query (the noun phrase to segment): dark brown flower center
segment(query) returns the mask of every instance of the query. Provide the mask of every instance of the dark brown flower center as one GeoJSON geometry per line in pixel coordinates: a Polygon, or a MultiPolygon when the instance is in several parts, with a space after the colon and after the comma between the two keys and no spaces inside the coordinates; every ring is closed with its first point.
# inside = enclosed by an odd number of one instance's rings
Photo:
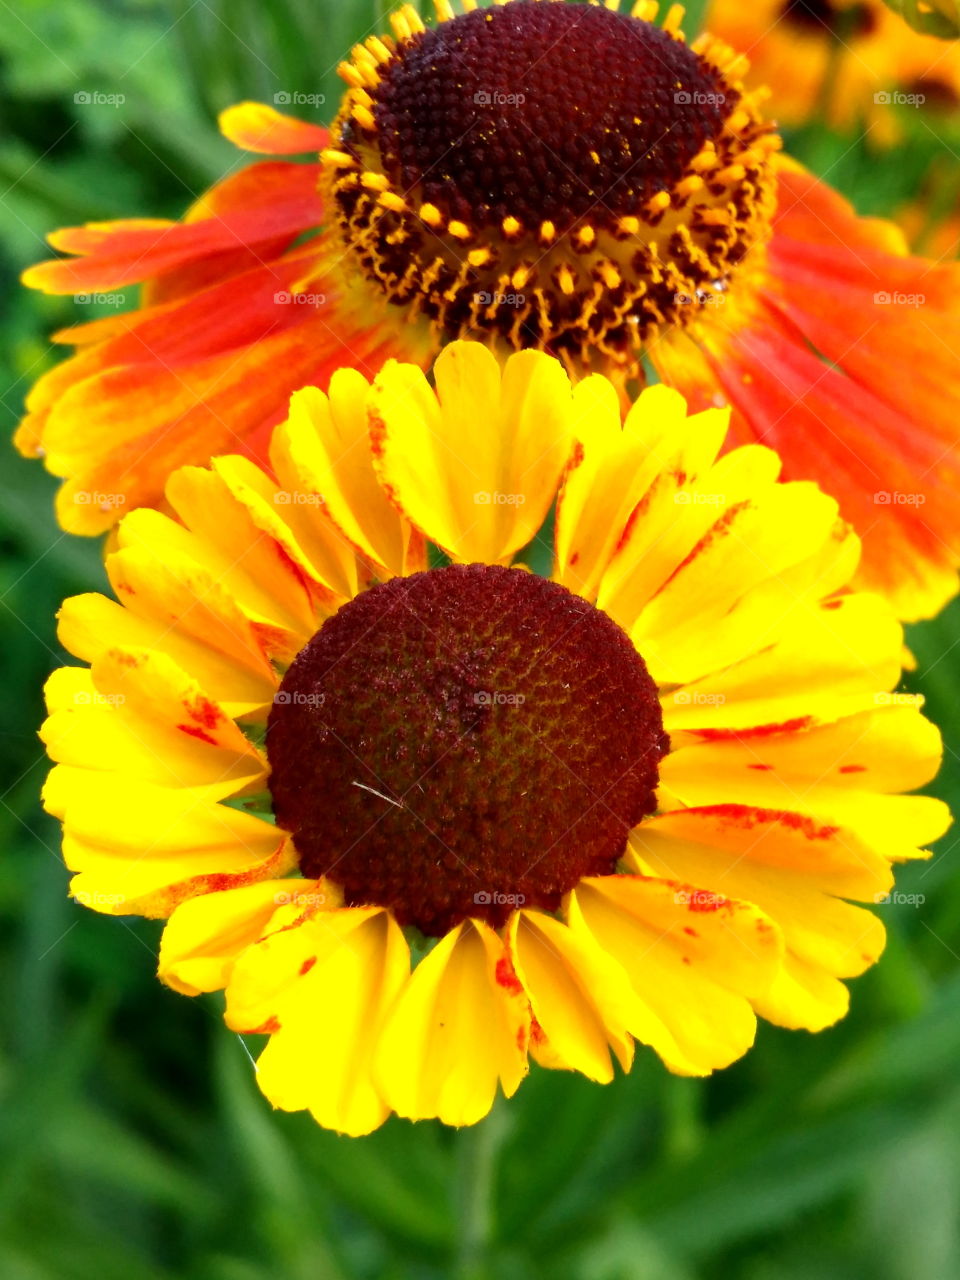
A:
{"type": "Polygon", "coordinates": [[[268,721],[267,746],[276,819],[293,836],[305,877],[327,876],[342,886],[347,904],[391,907],[400,922],[436,936],[470,915],[498,925],[520,904],[554,910],[582,876],[613,873],[631,828],[654,809],[659,761],[666,744],[655,685],[629,638],[606,614],[564,588],[518,569],[475,565],[445,567],[372,587],[323,624],[289,668],[268,721]]]}
{"type": "Polygon", "coordinates": [[[708,138],[716,137],[736,103],[719,72],[661,29],[604,8],[517,0],[501,9],[477,10],[427,31],[387,68],[373,96],[383,171],[403,191],[416,189],[448,219],[460,219],[476,227],[497,226],[510,215],[533,227],[549,218],[561,234],[585,216],[614,221],[660,191],[672,188],[708,138]]]}
{"type": "Polygon", "coordinates": [[[339,269],[360,274],[390,301],[428,319],[440,340],[461,336],[491,337],[507,346],[546,348],[579,368],[612,363],[636,373],[640,349],[667,325],[687,326],[722,301],[728,282],[752,247],[768,234],[774,199],[770,155],[779,142],[758,111],[759,97],[743,90],[744,58],[706,36],[688,47],[670,16],[664,27],[602,6],[525,0],[501,5],[470,11],[426,29],[415,13],[395,14],[396,44],[370,39],[341,70],[350,87],[323,157],[326,193],[346,250],[339,269]]]}

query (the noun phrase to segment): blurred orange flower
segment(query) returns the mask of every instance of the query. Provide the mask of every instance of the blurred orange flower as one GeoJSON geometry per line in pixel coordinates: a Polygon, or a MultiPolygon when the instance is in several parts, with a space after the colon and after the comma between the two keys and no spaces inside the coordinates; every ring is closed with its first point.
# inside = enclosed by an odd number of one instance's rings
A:
{"type": "Polygon", "coordinates": [[[832,127],[846,131],[864,124],[872,142],[887,146],[903,136],[902,111],[915,106],[944,119],[960,105],[960,45],[915,32],[881,0],[750,0],[712,0],[704,19],[710,31],[750,57],[753,74],[747,83],[770,85],[774,92],[771,109],[781,125],[800,126],[821,113],[832,127]]]}

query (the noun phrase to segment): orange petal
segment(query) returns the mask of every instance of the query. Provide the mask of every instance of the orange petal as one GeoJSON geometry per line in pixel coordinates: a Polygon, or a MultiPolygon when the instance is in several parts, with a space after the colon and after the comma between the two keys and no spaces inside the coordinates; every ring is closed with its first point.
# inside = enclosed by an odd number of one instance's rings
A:
{"type": "Polygon", "coordinates": [[[960,550],[960,511],[953,497],[960,484],[960,438],[953,406],[960,389],[960,269],[905,256],[902,237],[891,224],[856,217],[846,202],[794,163],[781,165],[780,205],[764,278],[752,282],[756,293],[748,307],[730,307],[696,335],[701,347],[677,334],[650,353],[664,380],[676,386],[697,406],[726,397],[733,406],[732,441],[762,440],[781,454],[785,479],[811,479],[839,500],[843,517],[855,525],[865,544],[858,584],[888,596],[901,617],[910,620],[932,614],[956,592],[960,550]]]}
{"type": "Polygon", "coordinates": [[[282,114],[267,104],[249,101],[231,106],[219,114],[218,121],[222,134],[237,147],[258,153],[280,155],[318,152],[329,144],[328,129],[282,114]]]}
{"type": "Polygon", "coordinates": [[[150,220],[126,220],[62,229],[49,237],[55,248],[78,256],[78,260],[58,259],[27,268],[22,277],[25,284],[48,293],[68,294],[110,290],[166,272],[223,251],[233,252],[250,245],[284,236],[291,239],[321,222],[322,212],[317,186],[319,166],[269,161],[248,167],[202,199],[205,216],[183,223],[150,220]]]}
{"type": "Polygon", "coordinates": [[[58,517],[63,527],[74,533],[97,534],[133,506],[160,504],[167,476],[184,463],[205,462],[218,454],[238,452],[259,457],[266,447],[272,427],[284,417],[291,392],[305,384],[326,383],[333,369],[344,364],[374,365],[383,349],[376,333],[358,337],[331,329],[334,316],[312,311],[300,323],[239,351],[229,351],[181,368],[114,367],[88,377],[65,392],[49,412],[42,440],[49,470],[70,478],[58,496],[58,517]]]}

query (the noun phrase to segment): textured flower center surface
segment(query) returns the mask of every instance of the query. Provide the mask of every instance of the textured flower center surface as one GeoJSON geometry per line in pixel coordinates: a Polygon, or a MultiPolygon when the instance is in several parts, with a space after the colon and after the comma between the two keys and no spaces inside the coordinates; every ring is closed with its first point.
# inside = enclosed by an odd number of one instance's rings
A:
{"type": "Polygon", "coordinates": [[[721,293],[748,250],[767,235],[772,209],[771,152],[779,143],[738,80],[745,64],[728,47],[706,38],[689,48],[676,31],[599,6],[512,0],[505,5],[468,12],[428,30],[412,12],[402,11],[395,25],[400,40],[359,45],[342,71],[350,87],[324,158],[326,186],[351,262],[392,301],[428,318],[444,338],[489,332],[514,347],[542,346],[577,364],[589,364],[595,350],[622,365],[635,364],[637,351],[664,324],[688,324],[721,293]]]}
{"type": "Polygon", "coordinates": [[[343,887],[346,903],[391,907],[401,924],[439,935],[469,915],[500,925],[519,904],[554,910],[582,876],[613,873],[630,829],[654,809],[659,761],[666,744],[655,684],[628,637],[606,614],[564,588],[521,570],[475,565],[444,567],[372,587],[328,619],[291,664],[271,712],[266,736],[276,821],[293,834],[304,876],[327,876],[343,887]]]}
{"type": "Polygon", "coordinates": [[[559,232],[568,230],[579,218],[601,212],[611,217],[629,212],[660,189],[673,187],[706,140],[715,136],[736,103],[726,98],[722,76],[662,30],[605,9],[559,4],[513,4],[498,11],[476,11],[429,31],[387,69],[374,97],[383,170],[404,190],[416,188],[448,218],[459,218],[478,226],[497,225],[511,215],[532,226],[550,218],[559,232]],[[678,100],[678,86],[699,99],[699,111],[678,100]]]}

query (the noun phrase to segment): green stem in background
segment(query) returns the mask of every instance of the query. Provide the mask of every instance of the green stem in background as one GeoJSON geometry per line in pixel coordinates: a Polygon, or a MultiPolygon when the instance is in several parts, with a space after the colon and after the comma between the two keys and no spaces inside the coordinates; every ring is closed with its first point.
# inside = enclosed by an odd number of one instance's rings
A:
{"type": "Polygon", "coordinates": [[[840,61],[845,45],[843,41],[836,34],[832,34],[827,64],[814,107],[813,118],[829,128],[833,97],[840,66],[840,61]]]}
{"type": "Polygon", "coordinates": [[[923,183],[927,193],[926,214],[922,228],[911,244],[914,251],[928,256],[931,239],[941,225],[951,217],[960,203],[960,174],[955,165],[934,165],[928,171],[923,183]]]}
{"type": "Polygon", "coordinates": [[[508,1131],[509,1125],[506,1107],[498,1102],[485,1119],[459,1133],[455,1208],[457,1229],[454,1280],[485,1280],[489,1273],[489,1256],[495,1228],[494,1203],[498,1157],[508,1131]]]}
{"type": "Polygon", "coordinates": [[[835,15],[836,26],[831,30],[829,56],[815,109],[815,118],[828,127],[832,127],[830,119],[843,52],[850,50],[850,41],[856,38],[856,16],[852,9],[835,15]]]}
{"type": "Polygon", "coordinates": [[[664,1161],[671,1164],[684,1161],[695,1155],[704,1142],[703,1105],[703,1090],[701,1081],[680,1077],[670,1076],[664,1083],[663,1110],[664,1133],[663,1144],[664,1161]]]}

